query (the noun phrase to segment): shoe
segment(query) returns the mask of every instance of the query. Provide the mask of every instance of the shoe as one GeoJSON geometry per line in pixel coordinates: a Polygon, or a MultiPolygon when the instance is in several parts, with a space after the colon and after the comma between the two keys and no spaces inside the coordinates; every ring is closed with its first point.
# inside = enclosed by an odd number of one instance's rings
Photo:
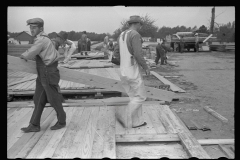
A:
{"type": "Polygon", "coordinates": [[[51,130],[57,130],[62,128],[66,126],[66,123],[62,124],[61,125],[58,121],[54,126],[50,127],[51,130]]]}
{"type": "Polygon", "coordinates": [[[28,127],[21,128],[21,130],[25,132],[25,133],[32,132],[39,132],[40,130],[40,126],[36,126],[31,124],[30,123],[28,127]]]}
{"type": "Polygon", "coordinates": [[[136,128],[141,127],[147,125],[147,123],[145,122],[142,124],[137,126],[133,126],[132,128],[136,128]]]}

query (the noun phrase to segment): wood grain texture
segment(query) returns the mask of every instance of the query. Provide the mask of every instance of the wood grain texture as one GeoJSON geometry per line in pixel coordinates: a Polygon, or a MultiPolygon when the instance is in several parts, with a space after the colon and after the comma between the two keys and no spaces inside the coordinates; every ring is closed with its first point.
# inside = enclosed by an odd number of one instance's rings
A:
{"type": "MultiPolygon", "coordinates": [[[[111,90],[115,91],[126,92],[125,91],[121,84],[121,81],[119,81],[112,79],[85,73],[73,70],[60,67],[59,68],[58,66],[61,77],[61,79],[85,84],[94,86],[98,87],[102,87],[111,90]]],[[[26,61],[12,56],[8,56],[8,68],[23,71],[36,74],[36,65],[34,61],[26,61]]],[[[168,101],[170,101],[174,98],[176,98],[175,94],[171,92],[159,89],[148,87],[146,87],[147,97],[152,98],[168,101]]]]}

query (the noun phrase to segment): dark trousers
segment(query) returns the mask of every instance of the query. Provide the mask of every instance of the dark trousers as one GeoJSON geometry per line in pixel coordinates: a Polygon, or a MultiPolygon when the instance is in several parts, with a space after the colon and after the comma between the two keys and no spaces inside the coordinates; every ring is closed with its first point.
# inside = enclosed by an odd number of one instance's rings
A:
{"type": "Polygon", "coordinates": [[[199,50],[199,43],[197,41],[195,44],[196,52],[200,51],[199,50]]]}
{"type": "Polygon", "coordinates": [[[161,59],[161,64],[164,64],[165,59],[166,57],[165,58],[165,53],[157,53],[157,55],[155,61],[156,65],[158,64],[160,57],[161,59]]]}
{"type": "MultiPolygon", "coordinates": [[[[82,43],[81,46],[81,51],[87,51],[87,44],[82,43]]],[[[87,52],[85,52],[85,55],[87,55],[87,52]]],[[[82,53],[81,52],[81,54],[82,54],[82,53]]]]}
{"type": "Polygon", "coordinates": [[[36,56],[36,58],[37,72],[38,76],[36,80],[36,87],[34,97],[33,96],[35,106],[30,122],[31,124],[35,125],[40,126],[40,121],[42,113],[47,102],[49,102],[51,105],[55,110],[57,114],[58,121],[61,125],[66,123],[66,114],[63,108],[62,104],[63,98],[60,92],[60,88],[58,84],[60,79],[60,76],[59,71],[57,67],[58,63],[57,61],[47,66],[44,64],[39,56],[36,56]]]}
{"type": "Polygon", "coordinates": [[[182,44],[180,44],[180,53],[183,53],[184,51],[184,45],[182,44]]]}
{"type": "Polygon", "coordinates": [[[78,53],[82,52],[81,51],[81,44],[78,44],[78,53]]]}

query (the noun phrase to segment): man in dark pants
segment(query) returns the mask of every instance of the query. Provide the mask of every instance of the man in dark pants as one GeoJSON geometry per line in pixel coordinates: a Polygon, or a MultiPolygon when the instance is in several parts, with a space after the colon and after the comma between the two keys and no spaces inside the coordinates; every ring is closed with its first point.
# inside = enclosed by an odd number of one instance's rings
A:
{"type": "MultiPolygon", "coordinates": [[[[86,31],[83,31],[83,33],[81,37],[81,50],[82,52],[86,51],[87,51],[87,38],[86,31]]],[[[87,52],[85,52],[85,55],[88,55],[87,52]]],[[[83,56],[83,53],[82,54],[83,56]]]]}
{"type": "Polygon", "coordinates": [[[34,97],[33,96],[35,106],[30,122],[29,126],[20,129],[26,133],[31,132],[40,132],[40,121],[43,110],[48,101],[55,110],[57,114],[58,121],[55,125],[51,127],[51,130],[56,130],[62,128],[66,126],[66,114],[63,108],[62,103],[62,97],[60,92],[60,88],[58,84],[60,79],[59,71],[57,67],[58,65],[58,60],[62,58],[56,49],[54,45],[47,35],[47,34],[43,32],[43,25],[44,23],[42,19],[38,18],[28,19],[27,23],[30,27],[31,33],[34,38],[34,42],[33,46],[22,54],[20,58],[27,60],[36,60],[36,68],[38,76],[36,80],[36,87],[34,97]]]}
{"type": "Polygon", "coordinates": [[[196,33],[195,36],[195,44],[196,52],[199,52],[199,40],[198,33],[196,33]]]}
{"type": "Polygon", "coordinates": [[[156,47],[156,53],[157,55],[155,61],[156,65],[158,65],[159,60],[161,57],[161,65],[164,65],[164,62],[166,58],[165,54],[168,49],[167,48],[164,44],[166,42],[163,40],[161,40],[156,47]]]}
{"type": "Polygon", "coordinates": [[[184,44],[183,37],[181,37],[180,40],[180,53],[183,53],[184,51],[184,44]]]}

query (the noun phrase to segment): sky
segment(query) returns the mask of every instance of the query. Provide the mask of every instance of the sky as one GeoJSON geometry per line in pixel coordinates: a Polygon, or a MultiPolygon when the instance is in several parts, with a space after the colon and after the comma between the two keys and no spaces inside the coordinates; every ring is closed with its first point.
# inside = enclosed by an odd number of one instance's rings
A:
{"type": "MultiPolygon", "coordinates": [[[[164,26],[169,27],[174,27],[183,25],[187,27],[192,27],[197,26],[198,28],[203,25],[208,27],[211,17],[211,10],[213,6],[195,7],[167,7],[169,6],[161,7],[129,7],[121,6],[105,7],[101,6],[95,7],[56,7],[50,6],[52,7],[8,7],[7,14],[7,19],[8,21],[7,26],[9,32],[16,32],[29,31],[29,27],[26,22],[28,19],[35,18],[42,18],[44,21],[44,31],[47,33],[65,31],[69,32],[71,31],[80,32],[85,31],[89,32],[102,33],[112,33],[121,26],[121,21],[129,19],[130,16],[134,15],[145,16],[147,13],[152,19],[156,20],[155,25],[160,28],[164,26]]],[[[215,9],[216,22],[220,24],[224,24],[235,21],[235,7],[233,6],[220,7],[216,6],[215,9]]]]}

